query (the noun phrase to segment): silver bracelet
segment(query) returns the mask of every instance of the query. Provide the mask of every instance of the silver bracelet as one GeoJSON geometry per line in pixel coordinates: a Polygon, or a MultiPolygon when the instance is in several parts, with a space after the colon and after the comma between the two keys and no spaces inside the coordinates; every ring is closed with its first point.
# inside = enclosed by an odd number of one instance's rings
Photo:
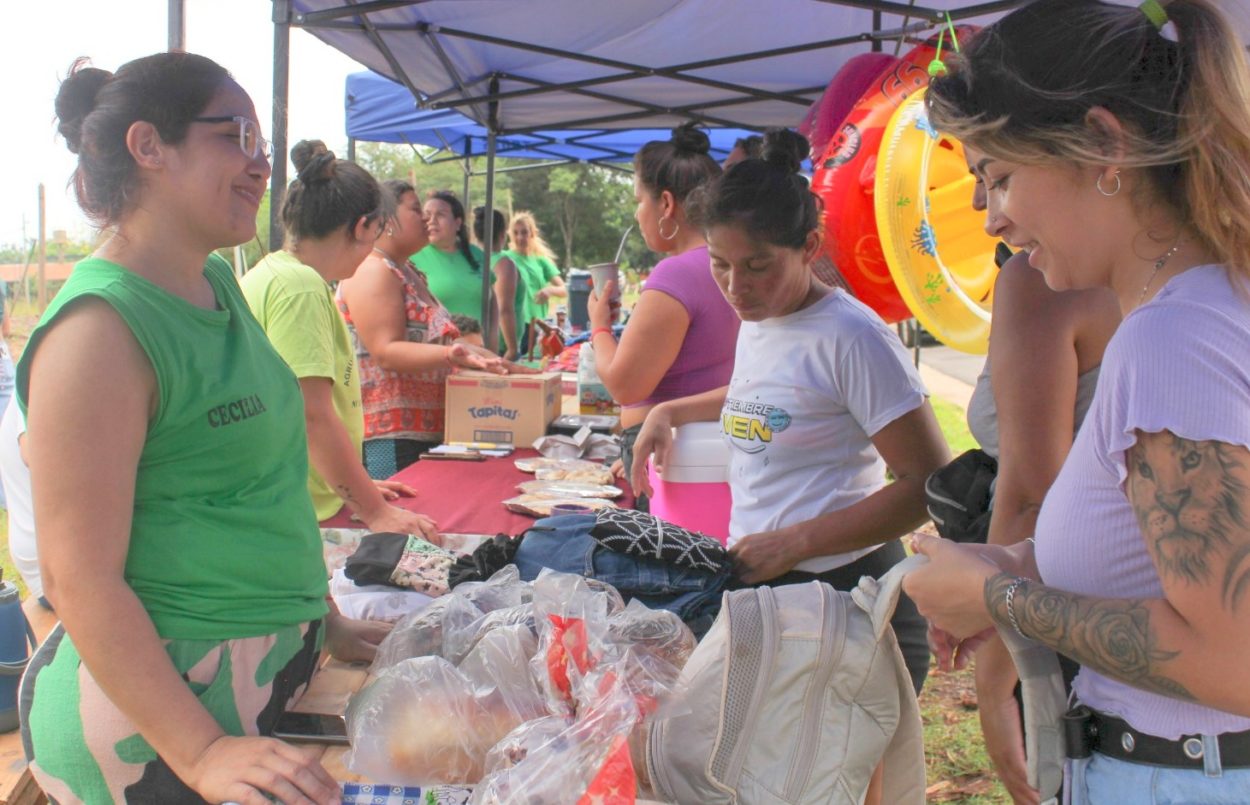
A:
{"type": "Polygon", "coordinates": [[[1020,636],[1026,639],[1031,639],[1022,632],[1014,612],[1014,599],[1016,591],[1020,586],[1029,580],[1024,577],[1016,577],[1011,583],[1007,589],[1005,596],[1005,606],[1010,624],[1020,636]]]}

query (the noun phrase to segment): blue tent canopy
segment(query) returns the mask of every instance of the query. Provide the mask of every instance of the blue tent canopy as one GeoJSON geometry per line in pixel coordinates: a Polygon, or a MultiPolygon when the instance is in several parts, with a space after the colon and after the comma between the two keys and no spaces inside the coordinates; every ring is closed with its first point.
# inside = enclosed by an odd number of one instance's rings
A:
{"type": "MultiPolygon", "coordinates": [[[[486,155],[488,129],[458,112],[448,109],[422,110],[408,88],[397,82],[371,71],[363,71],[347,76],[345,97],[347,135],[354,140],[428,146],[457,155],[486,155]]],[[[568,160],[590,162],[627,162],[648,141],[669,139],[669,129],[638,129],[576,129],[542,130],[521,134],[501,134],[496,137],[496,156],[510,158],[568,160]]],[[[737,140],[757,133],[743,128],[715,128],[707,130],[712,143],[712,157],[720,161],[727,155],[737,140]]]]}

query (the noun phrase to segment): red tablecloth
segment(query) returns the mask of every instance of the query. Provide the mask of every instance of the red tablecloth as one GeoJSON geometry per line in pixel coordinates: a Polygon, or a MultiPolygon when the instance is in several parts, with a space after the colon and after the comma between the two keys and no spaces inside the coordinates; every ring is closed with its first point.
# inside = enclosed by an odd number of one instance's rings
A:
{"type": "MultiPolygon", "coordinates": [[[[483,462],[432,460],[420,460],[393,476],[392,480],[403,482],[417,490],[416,498],[400,498],[395,505],[432,517],[438,523],[439,531],[447,533],[495,534],[500,532],[517,536],[533,524],[534,518],[510,512],[502,505],[502,501],[520,494],[516,487],[520,482],[533,479],[533,475],[516,469],[514,459],[539,455],[533,449],[517,449],[512,456],[504,458],[488,458],[483,462]]],[[[345,507],[338,514],[322,523],[322,527],[361,528],[361,523],[351,521],[345,507]]],[[[617,500],[618,505],[630,507],[633,499],[626,483],[617,482],[626,493],[617,500]]]]}

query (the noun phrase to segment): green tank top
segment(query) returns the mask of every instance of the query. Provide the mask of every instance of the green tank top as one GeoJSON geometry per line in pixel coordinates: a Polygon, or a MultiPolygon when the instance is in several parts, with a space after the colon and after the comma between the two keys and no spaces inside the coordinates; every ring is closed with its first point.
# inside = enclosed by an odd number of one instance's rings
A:
{"type": "Polygon", "coordinates": [[[251,314],[227,263],[211,255],[204,270],[217,298],[217,311],[199,308],[114,263],[91,257],[79,263],[30,336],[18,367],[18,402],[27,409],[30,365],[43,337],[73,301],[90,295],[105,300],[122,317],[152,364],[158,385],[158,402],[137,467],[133,523],[124,575],[151,617],[161,638],[222,640],[271,634],[282,627],[323,617],[327,585],[318,526],[307,487],[308,457],[302,398],[298,383],[251,314]]]}

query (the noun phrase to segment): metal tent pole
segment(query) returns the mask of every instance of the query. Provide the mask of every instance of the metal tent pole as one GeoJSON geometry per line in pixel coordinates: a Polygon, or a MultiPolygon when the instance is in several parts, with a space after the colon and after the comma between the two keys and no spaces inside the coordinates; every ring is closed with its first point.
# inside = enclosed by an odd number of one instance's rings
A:
{"type": "Polygon", "coordinates": [[[185,50],[185,0],[168,0],[168,43],[167,50],[172,51],[180,51],[185,50]]]}
{"type": "MultiPolygon", "coordinates": [[[[490,279],[491,273],[490,269],[494,238],[494,189],[495,175],[496,133],[498,129],[498,101],[493,101],[488,104],[489,111],[487,145],[487,172],[484,209],[484,264],[482,268],[482,304],[483,314],[482,321],[486,347],[494,352],[499,342],[498,317],[494,315],[494,307],[490,279]]],[[[493,78],[490,85],[492,93],[498,92],[498,78],[493,78]]]]}
{"type": "Polygon", "coordinates": [[[269,231],[269,251],[277,251],[283,246],[283,233],[280,215],[283,197],[287,182],[287,153],[288,149],[287,112],[289,81],[290,25],[291,11],[290,0],[273,0],[274,41],[273,58],[272,140],[273,158],[270,195],[269,231]]]}

